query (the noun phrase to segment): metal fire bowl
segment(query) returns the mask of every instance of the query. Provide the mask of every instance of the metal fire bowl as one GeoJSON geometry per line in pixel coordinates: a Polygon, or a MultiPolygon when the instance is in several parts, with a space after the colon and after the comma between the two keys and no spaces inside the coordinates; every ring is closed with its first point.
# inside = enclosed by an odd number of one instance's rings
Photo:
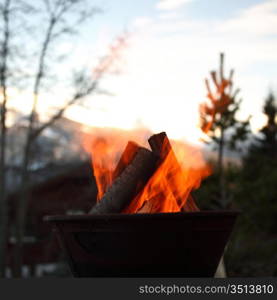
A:
{"type": "Polygon", "coordinates": [[[179,213],[139,214],[82,215],[49,216],[44,219],[51,223],[58,236],[60,244],[64,251],[73,276],[78,277],[213,277],[239,212],[235,211],[204,211],[202,212],[179,213]]]}

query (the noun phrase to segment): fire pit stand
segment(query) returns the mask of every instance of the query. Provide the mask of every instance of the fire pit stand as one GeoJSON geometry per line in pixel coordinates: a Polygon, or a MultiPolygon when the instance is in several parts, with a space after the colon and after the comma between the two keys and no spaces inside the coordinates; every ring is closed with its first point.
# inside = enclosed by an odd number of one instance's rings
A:
{"type": "Polygon", "coordinates": [[[201,211],[203,212],[146,214],[125,214],[65,216],[49,216],[44,219],[51,223],[58,236],[60,244],[65,253],[72,272],[75,277],[213,277],[239,212],[233,211],[201,211]]]}

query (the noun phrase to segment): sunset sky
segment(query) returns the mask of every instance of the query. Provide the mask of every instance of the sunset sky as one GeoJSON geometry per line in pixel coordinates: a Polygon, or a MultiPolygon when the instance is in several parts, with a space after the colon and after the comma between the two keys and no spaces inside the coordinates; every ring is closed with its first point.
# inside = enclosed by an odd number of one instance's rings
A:
{"type": "Polygon", "coordinates": [[[277,82],[277,0],[224,0],[122,0],[118,1],[106,0],[96,2],[105,12],[96,16],[94,21],[83,32],[78,44],[64,42],[59,50],[71,52],[71,64],[93,65],[93,59],[108,47],[112,40],[126,30],[130,33],[127,47],[123,52],[119,75],[110,76],[100,84],[113,95],[92,96],[88,104],[90,110],[82,108],[72,108],[66,113],[69,118],[95,126],[133,128],[137,126],[147,127],[154,131],[166,130],[172,138],[184,138],[195,142],[199,136],[197,128],[199,103],[205,100],[206,94],[204,80],[211,70],[218,68],[220,51],[226,54],[226,70],[235,69],[234,84],[241,89],[240,96],[243,100],[240,117],[245,119],[250,113],[253,117],[251,125],[254,131],[262,125],[265,119],[261,113],[261,106],[270,88],[276,92],[277,82]]]}

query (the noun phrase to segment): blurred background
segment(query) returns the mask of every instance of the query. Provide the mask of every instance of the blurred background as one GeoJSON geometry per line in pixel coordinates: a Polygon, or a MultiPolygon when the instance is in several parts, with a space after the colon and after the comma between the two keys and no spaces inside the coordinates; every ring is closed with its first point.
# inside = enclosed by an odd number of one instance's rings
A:
{"type": "Polygon", "coordinates": [[[237,209],[242,211],[224,255],[225,276],[277,276],[277,37],[277,2],[273,0],[158,0],[122,1],[50,0],[29,1],[0,0],[0,103],[1,107],[0,144],[0,277],[15,277],[70,276],[70,272],[50,227],[42,220],[45,215],[86,213],[95,202],[97,191],[89,154],[85,150],[82,142],[96,130],[110,130],[114,136],[127,131],[137,132],[140,139],[149,137],[151,133],[166,131],[170,138],[189,143],[201,149],[208,163],[212,165],[213,172],[193,194],[199,207],[204,210],[237,209]]]}

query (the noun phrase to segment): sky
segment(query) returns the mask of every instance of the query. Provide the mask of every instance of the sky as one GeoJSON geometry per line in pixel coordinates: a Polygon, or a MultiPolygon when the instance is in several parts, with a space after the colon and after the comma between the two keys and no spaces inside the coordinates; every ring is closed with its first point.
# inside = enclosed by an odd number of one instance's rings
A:
{"type": "Polygon", "coordinates": [[[146,127],[154,132],[165,131],[173,138],[184,139],[195,142],[200,138],[200,131],[197,127],[199,103],[206,100],[206,93],[204,79],[209,76],[210,71],[218,68],[220,51],[225,53],[226,73],[235,68],[234,85],[240,88],[239,97],[243,99],[239,118],[244,119],[252,115],[251,126],[255,132],[266,121],[260,110],[269,89],[277,91],[277,0],[157,0],[122,0],[118,1],[106,0],[98,0],[94,2],[103,9],[103,13],[97,15],[91,25],[83,30],[78,43],[67,41],[60,45],[60,51],[71,52],[71,64],[83,65],[89,68],[95,63],[95,57],[104,52],[114,39],[125,31],[129,32],[127,45],[122,54],[119,74],[109,76],[101,82],[101,87],[109,91],[110,95],[93,96],[89,100],[86,108],[74,107],[67,112],[66,117],[94,126],[130,129],[137,127],[146,127]]]}

